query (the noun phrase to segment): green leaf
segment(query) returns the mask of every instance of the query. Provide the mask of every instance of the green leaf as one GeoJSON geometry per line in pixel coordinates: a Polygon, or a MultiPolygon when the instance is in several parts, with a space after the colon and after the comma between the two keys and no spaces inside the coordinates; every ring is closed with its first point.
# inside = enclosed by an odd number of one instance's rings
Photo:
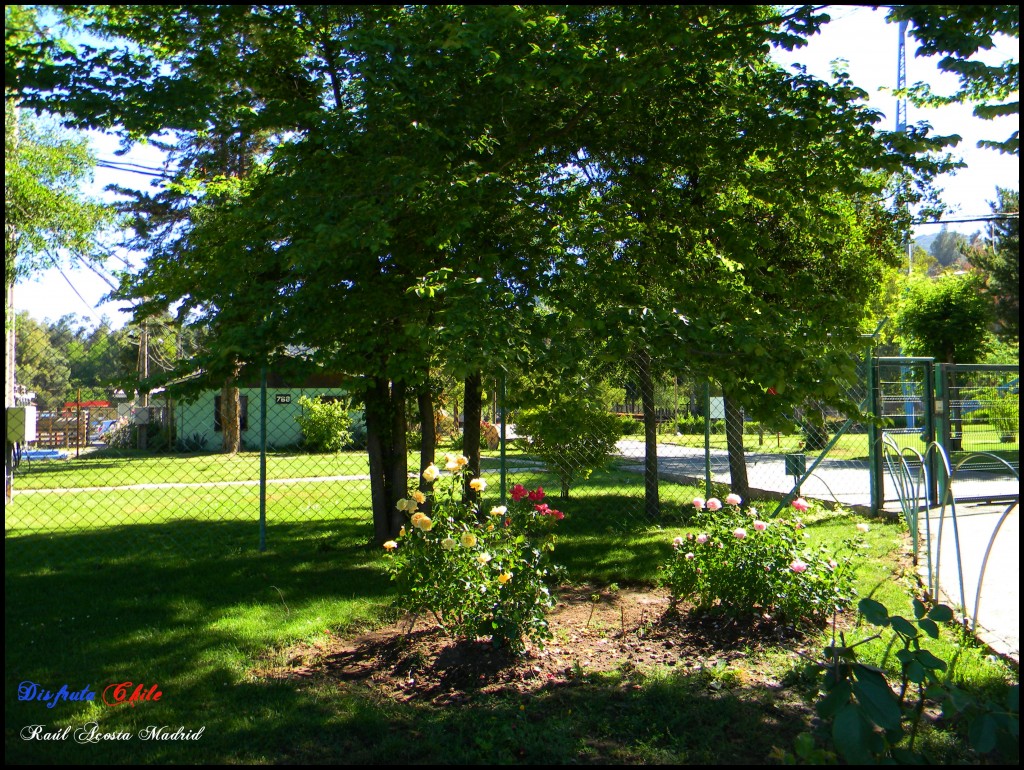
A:
{"type": "Polygon", "coordinates": [[[819,716],[824,719],[828,719],[833,717],[838,713],[839,709],[850,702],[850,698],[853,691],[850,682],[843,680],[836,685],[816,704],[816,710],[819,716]]]}
{"type": "Polygon", "coordinates": [[[939,639],[939,629],[937,624],[933,620],[926,618],[918,621],[919,626],[927,635],[933,639],[939,639]]]}
{"type": "Polygon", "coordinates": [[[864,598],[858,604],[858,609],[868,622],[874,625],[885,627],[889,625],[889,616],[887,608],[879,602],[872,599],[864,598]]]}
{"type": "Polygon", "coordinates": [[[969,727],[968,734],[971,745],[977,752],[984,754],[993,750],[996,744],[997,730],[997,725],[992,715],[986,713],[973,720],[969,727]]]}
{"type": "Polygon", "coordinates": [[[928,650],[923,649],[918,651],[916,656],[919,662],[927,669],[944,671],[947,669],[947,665],[944,661],[937,657],[928,650]]]}
{"type": "Polygon", "coordinates": [[[892,628],[896,631],[904,636],[911,638],[917,638],[919,634],[917,629],[912,623],[901,616],[895,616],[890,619],[892,628]]]}
{"type": "Polygon", "coordinates": [[[914,598],[912,603],[915,616],[918,620],[922,619],[925,615],[927,611],[925,604],[918,599],[914,598]]]}
{"type": "Polygon", "coordinates": [[[900,725],[901,713],[897,698],[890,688],[884,677],[879,672],[862,665],[854,665],[854,672],[856,680],[853,685],[853,691],[862,707],[864,714],[876,724],[884,729],[897,729],[900,725]]]}
{"type": "Polygon", "coordinates": [[[908,680],[916,684],[920,684],[925,681],[927,674],[926,669],[916,660],[912,660],[904,666],[904,672],[908,680]]]}
{"type": "Polygon", "coordinates": [[[855,764],[875,764],[869,749],[871,726],[862,716],[859,710],[853,704],[847,704],[837,714],[833,723],[832,732],[834,742],[839,753],[849,762],[855,764]]]}
{"type": "Polygon", "coordinates": [[[955,617],[952,609],[945,605],[940,604],[931,608],[928,613],[928,618],[938,623],[949,622],[955,617]]]}

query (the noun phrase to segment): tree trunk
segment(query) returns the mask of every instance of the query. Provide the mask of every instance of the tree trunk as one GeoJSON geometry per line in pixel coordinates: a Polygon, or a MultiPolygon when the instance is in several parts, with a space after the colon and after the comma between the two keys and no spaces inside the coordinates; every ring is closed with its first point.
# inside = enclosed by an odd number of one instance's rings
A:
{"type": "Polygon", "coordinates": [[[240,449],[240,397],[239,390],[234,383],[234,378],[227,378],[222,386],[220,418],[222,431],[222,452],[235,455],[240,449]]]}
{"type": "Polygon", "coordinates": [[[724,393],[725,421],[732,492],[740,496],[745,503],[749,500],[749,487],[745,457],[742,411],[734,399],[724,393]]]}
{"type": "Polygon", "coordinates": [[[397,500],[407,495],[408,467],[406,448],[405,402],[405,386],[400,383],[391,383],[385,378],[376,378],[366,394],[367,449],[368,453],[371,491],[371,504],[374,527],[374,540],[379,545],[397,536],[404,521],[403,515],[396,507],[397,500]]]}
{"type": "Polygon", "coordinates": [[[645,512],[648,518],[657,519],[660,515],[657,423],[655,407],[655,389],[650,352],[644,350],[640,352],[638,372],[644,421],[645,445],[645,512]]]}
{"type": "Polygon", "coordinates": [[[480,454],[480,428],[482,417],[482,375],[478,371],[466,377],[465,382],[464,407],[465,416],[463,428],[463,454],[469,460],[464,492],[464,500],[476,502],[480,495],[469,487],[469,481],[479,476],[481,467],[480,454]]]}
{"type": "Polygon", "coordinates": [[[408,495],[408,461],[406,403],[406,385],[400,381],[391,383],[390,397],[391,417],[389,471],[386,481],[389,487],[390,517],[390,529],[392,537],[396,537],[405,521],[405,514],[397,509],[394,503],[408,495]]]}

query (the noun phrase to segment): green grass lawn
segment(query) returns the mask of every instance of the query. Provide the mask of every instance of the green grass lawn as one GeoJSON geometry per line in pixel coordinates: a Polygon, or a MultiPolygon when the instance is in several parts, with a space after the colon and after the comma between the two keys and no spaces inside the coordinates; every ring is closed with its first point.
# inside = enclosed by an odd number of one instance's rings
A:
{"type": "MultiPolygon", "coordinates": [[[[259,452],[242,452],[232,455],[219,453],[199,454],[153,454],[137,451],[115,450],[100,450],[65,460],[23,461],[16,474],[16,489],[38,489],[60,487],[118,486],[135,484],[174,483],[202,483],[259,480],[259,452]]],[[[334,454],[267,453],[267,478],[277,479],[361,475],[369,473],[366,452],[346,452],[334,454]]]]}
{"type": "MultiPolygon", "coordinates": [[[[5,700],[6,760],[13,763],[273,763],[293,761],[348,763],[563,763],[598,758],[622,763],[764,761],[777,736],[766,693],[737,685],[709,690],[707,676],[661,669],[645,673],[618,672],[585,677],[580,686],[529,697],[494,694],[457,708],[379,700],[335,680],[281,681],[258,673],[286,660],[289,647],[355,633],[395,618],[381,550],[371,548],[367,483],[362,481],[285,484],[270,487],[268,551],[255,551],[254,488],[230,489],[240,499],[194,488],[133,491],[136,508],[109,522],[88,515],[88,502],[101,507],[105,492],[43,493],[16,496],[17,516],[51,517],[47,530],[27,533],[9,523],[5,549],[5,700]],[[114,681],[160,685],[161,699],[134,708],[60,702],[55,708],[16,699],[19,683],[100,691],[114,681]],[[24,741],[19,732],[27,726],[75,727],[96,721],[101,732],[138,731],[149,725],[206,729],[200,741],[79,744],[72,741],[24,741]]],[[[565,512],[555,553],[574,583],[652,585],[676,535],[687,531],[685,503],[666,505],[662,522],[653,524],[638,514],[636,475],[609,470],[575,487],[569,499],[548,501],[565,512]]],[[[905,535],[899,523],[873,520],[859,564],[858,589],[895,607],[909,606],[910,581],[899,558],[905,535]]],[[[961,653],[956,677],[974,686],[992,687],[1012,676],[1004,666],[987,660],[982,650],[971,647],[961,653]]],[[[778,655],[749,660],[749,665],[775,668],[801,698],[812,698],[804,662],[780,650],[778,655]]],[[[808,523],[812,542],[841,543],[862,518],[832,513],[808,523]]],[[[519,476],[523,482],[555,489],[554,479],[536,468],[519,476]]],[[[865,652],[872,661],[892,667],[880,642],[865,652]]],[[[930,649],[947,659],[955,653],[948,634],[930,649]]],[[[700,492],[678,484],[671,499],[688,500],[700,492]]],[[[826,644],[824,636],[808,639],[811,653],[826,644]]],[[[943,756],[960,757],[954,745],[943,756]]]]}

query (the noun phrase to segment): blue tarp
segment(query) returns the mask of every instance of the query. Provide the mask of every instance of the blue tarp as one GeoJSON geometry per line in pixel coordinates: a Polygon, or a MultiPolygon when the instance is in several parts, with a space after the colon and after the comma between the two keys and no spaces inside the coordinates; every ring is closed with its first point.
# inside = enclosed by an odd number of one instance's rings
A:
{"type": "Polygon", "coordinates": [[[54,449],[37,449],[33,450],[23,450],[21,454],[23,459],[32,460],[63,459],[67,459],[67,453],[63,451],[54,449]]]}

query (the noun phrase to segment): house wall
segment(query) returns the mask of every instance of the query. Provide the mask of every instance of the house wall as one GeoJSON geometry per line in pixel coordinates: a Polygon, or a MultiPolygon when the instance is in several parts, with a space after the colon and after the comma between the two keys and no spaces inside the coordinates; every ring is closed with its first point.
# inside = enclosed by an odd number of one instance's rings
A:
{"type": "MultiPolygon", "coordinates": [[[[342,388],[311,388],[267,387],[267,449],[278,449],[295,447],[302,441],[302,434],[297,418],[301,411],[299,403],[301,396],[312,397],[321,396],[345,398],[349,394],[342,388]]],[[[205,438],[207,449],[214,449],[221,444],[223,434],[214,427],[215,400],[221,391],[208,391],[191,404],[177,403],[175,410],[176,434],[179,441],[191,439],[196,434],[205,438]]],[[[258,451],[260,436],[260,389],[256,387],[239,387],[240,397],[246,397],[245,409],[248,422],[241,432],[243,450],[258,451]]]]}

